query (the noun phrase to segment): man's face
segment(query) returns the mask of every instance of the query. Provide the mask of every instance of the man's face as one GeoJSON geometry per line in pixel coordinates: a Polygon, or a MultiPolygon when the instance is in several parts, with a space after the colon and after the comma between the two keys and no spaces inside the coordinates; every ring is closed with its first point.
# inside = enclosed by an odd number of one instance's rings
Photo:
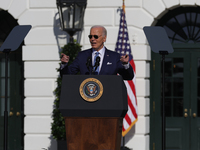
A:
{"type": "Polygon", "coordinates": [[[106,40],[106,36],[103,37],[102,33],[103,31],[104,30],[100,27],[94,27],[96,28],[92,28],[90,31],[90,35],[92,35],[92,37],[90,39],[91,46],[94,50],[98,51],[102,48],[103,48],[104,43],[106,40]],[[99,37],[97,39],[93,36],[96,35],[99,37]]]}

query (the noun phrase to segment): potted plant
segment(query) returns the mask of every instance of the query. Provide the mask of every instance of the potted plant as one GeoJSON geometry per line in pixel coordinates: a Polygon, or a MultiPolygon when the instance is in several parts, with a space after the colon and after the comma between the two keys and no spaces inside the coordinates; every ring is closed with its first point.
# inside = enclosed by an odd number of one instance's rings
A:
{"type": "MultiPolygon", "coordinates": [[[[54,107],[52,116],[53,118],[53,122],[51,125],[51,133],[53,136],[53,138],[57,140],[58,150],[62,150],[62,149],[66,150],[66,138],[65,123],[64,119],[59,110],[59,106],[60,98],[61,88],[62,78],[59,76],[57,79],[57,87],[54,92],[56,98],[54,102],[54,107]]],[[[61,53],[63,53],[69,56],[70,57],[69,64],[68,62],[69,66],[73,61],[77,55],[81,50],[81,48],[82,46],[74,40],[74,43],[69,43],[63,47],[61,53]]],[[[59,69],[56,70],[59,71],[59,69]]]]}

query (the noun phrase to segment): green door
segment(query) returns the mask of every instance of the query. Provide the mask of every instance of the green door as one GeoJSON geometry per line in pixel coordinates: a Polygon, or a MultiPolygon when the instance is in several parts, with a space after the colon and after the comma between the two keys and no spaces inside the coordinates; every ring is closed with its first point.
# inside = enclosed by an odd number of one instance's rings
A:
{"type": "MultiPolygon", "coordinates": [[[[200,94],[199,69],[200,37],[200,8],[197,6],[181,6],[179,7],[173,8],[166,12],[167,13],[163,12],[163,15],[154,22],[156,26],[160,26],[164,28],[174,49],[174,53],[166,56],[165,71],[166,82],[165,89],[166,124],[166,149],[171,150],[200,150],[200,136],[199,113],[200,109],[199,98],[200,94]]],[[[151,101],[150,106],[151,104],[150,116],[151,114],[150,123],[150,150],[161,150],[161,126],[161,116],[162,112],[161,110],[162,106],[161,101],[161,92],[162,87],[161,80],[162,75],[161,68],[161,56],[158,54],[152,53],[150,89],[151,101]]]]}
{"type": "MultiPolygon", "coordinates": [[[[175,52],[166,56],[165,63],[165,98],[166,120],[166,150],[199,150],[200,140],[200,125],[199,118],[200,116],[198,108],[200,109],[200,90],[200,52],[195,52],[199,49],[194,49],[180,48],[182,49],[174,48],[175,52]]],[[[151,150],[160,150],[162,145],[161,138],[162,122],[161,118],[162,112],[162,100],[162,79],[161,56],[158,54],[152,54],[151,75],[151,126],[150,124],[151,132],[151,145],[150,143],[151,150]]]]}
{"type": "Polygon", "coordinates": [[[191,126],[191,149],[196,149],[200,150],[200,52],[193,52],[191,56],[191,76],[191,106],[190,110],[191,126]]]}
{"type": "MultiPolygon", "coordinates": [[[[9,62],[8,77],[9,75],[8,82],[8,116],[9,114],[8,121],[8,150],[22,150],[23,148],[23,98],[24,100],[23,93],[23,70],[22,55],[21,50],[18,50],[18,51],[10,53],[9,56],[9,62]]],[[[5,54],[1,53],[0,56],[0,150],[4,150],[3,140],[4,142],[4,120],[5,100],[5,54]]]]}

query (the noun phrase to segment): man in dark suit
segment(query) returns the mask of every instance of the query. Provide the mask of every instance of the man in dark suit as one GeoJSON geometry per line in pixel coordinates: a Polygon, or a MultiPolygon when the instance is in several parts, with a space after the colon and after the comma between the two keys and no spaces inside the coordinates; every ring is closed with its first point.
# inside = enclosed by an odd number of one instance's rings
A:
{"type": "Polygon", "coordinates": [[[120,74],[123,78],[125,80],[131,80],[134,76],[133,70],[130,64],[129,63],[129,55],[119,56],[121,55],[113,51],[109,50],[104,46],[104,42],[105,42],[107,37],[107,33],[106,29],[102,26],[92,26],[90,30],[90,35],[88,36],[90,40],[91,46],[92,48],[87,50],[81,51],[76,58],[73,63],[69,66],[68,67],[69,56],[66,55],[62,53],[61,56],[61,67],[60,72],[61,76],[65,74],[76,74],[79,72],[83,75],[91,74],[108,75],[115,75],[120,74]],[[99,63],[95,63],[95,61],[99,61],[99,63]],[[97,66],[95,67],[92,66],[97,66]]]}

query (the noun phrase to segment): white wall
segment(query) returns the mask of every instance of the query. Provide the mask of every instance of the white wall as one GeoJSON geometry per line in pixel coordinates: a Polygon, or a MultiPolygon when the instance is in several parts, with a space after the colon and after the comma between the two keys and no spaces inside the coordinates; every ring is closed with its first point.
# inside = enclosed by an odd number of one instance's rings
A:
{"type": "MultiPolygon", "coordinates": [[[[25,107],[24,129],[25,135],[24,140],[25,146],[24,150],[40,150],[44,148],[52,150],[56,150],[56,141],[51,139],[51,124],[52,120],[51,115],[53,108],[53,103],[55,96],[53,92],[56,87],[56,83],[55,82],[58,75],[56,68],[58,68],[60,47],[67,43],[66,37],[66,33],[60,30],[56,4],[56,0],[0,0],[0,8],[6,10],[17,20],[20,25],[30,24],[32,27],[25,40],[25,46],[23,46],[23,59],[25,66],[24,70],[25,82],[25,96],[24,103],[25,107]]],[[[125,0],[126,19],[128,26],[129,35],[132,51],[136,66],[136,85],[138,105],[138,113],[139,111],[138,121],[126,136],[126,146],[135,150],[149,150],[149,128],[150,120],[149,116],[150,91],[149,86],[151,53],[149,47],[146,42],[146,38],[142,29],[145,26],[150,26],[157,18],[161,17],[163,13],[172,8],[181,5],[200,5],[200,0],[125,0]]],[[[85,49],[90,47],[88,36],[90,27],[97,24],[105,26],[108,31],[108,37],[105,44],[108,49],[114,50],[118,32],[120,15],[118,10],[122,5],[122,0],[88,0],[87,8],[85,13],[84,22],[84,29],[82,33],[81,44],[84,50],[85,49]]]]}

